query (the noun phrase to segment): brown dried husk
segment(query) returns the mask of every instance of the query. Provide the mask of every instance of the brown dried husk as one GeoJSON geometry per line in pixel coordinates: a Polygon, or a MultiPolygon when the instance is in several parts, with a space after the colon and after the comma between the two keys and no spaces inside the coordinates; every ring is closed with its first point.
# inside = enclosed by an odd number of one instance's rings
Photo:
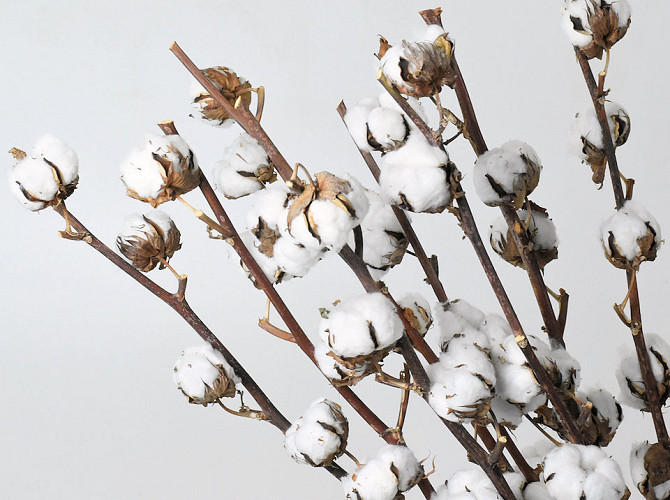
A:
{"type": "Polygon", "coordinates": [[[651,261],[655,260],[659,246],[656,241],[656,233],[650,223],[646,221],[647,234],[637,239],[637,243],[640,248],[640,250],[631,262],[619,249],[614,236],[610,230],[607,245],[608,251],[605,252],[607,259],[616,267],[620,269],[631,269],[638,270],[641,263],[645,261],[651,261]]]}
{"type": "Polygon", "coordinates": [[[399,60],[400,74],[404,84],[395,83],[399,92],[419,98],[434,95],[445,85],[453,88],[457,79],[457,75],[452,65],[454,46],[445,33],[437,38],[433,43],[427,42],[412,42],[402,41],[403,53],[399,60]]]}
{"type": "Polygon", "coordinates": [[[393,345],[383,349],[374,351],[370,354],[353,357],[341,357],[331,351],[326,354],[335,360],[338,365],[335,369],[341,377],[341,380],[334,379],[330,379],[331,383],[336,387],[347,386],[352,386],[356,384],[361,380],[371,374],[378,373],[377,365],[392,351],[393,345]]]}
{"type": "Polygon", "coordinates": [[[119,236],[116,241],[119,249],[124,256],[130,260],[133,267],[143,272],[147,272],[153,269],[158,265],[161,270],[165,267],[161,260],[169,260],[177,250],[181,249],[180,236],[180,232],[172,222],[167,234],[156,224],[148,218],[143,216],[144,221],[153,229],[151,233],[145,233],[145,238],[141,238],[123,239],[119,236]]]}
{"type": "Polygon", "coordinates": [[[670,450],[665,449],[660,443],[654,443],[646,452],[644,458],[644,468],[647,474],[644,480],[637,485],[639,490],[647,500],[664,500],[669,497],[658,498],[655,494],[653,488],[670,480],[670,450]]]}
{"type": "Polygon", "coordinates": [[[603,51],[610,48],[625,35],[630,24],[630,18],[624,27],[618,27],[619,19],[611,5],[604,2],[594,0],[590,0],[592,11],[588,18],[590,28],[590,32],[584,29],[579,19],[575,18],[571,18],[575,30],[586,35],[592,36],[592,40],[587,46],[579,48],[588,59],[596,58],[601,59],[603,51]]]}
{"type": "Polygon", "coordinates": [[[428,330],[431,326],[433,322],[433,319],[428,312],[422,306],[417,305],[417,309],[416,313],[411,307],[403,307],[402,310],[404,316],[413,328],[425,336],[428,330]],[[421,320],[417,317],[417,313],[421,316],[421,320]]]}
{"type": "Polygon", "coordinates": [[[234,383],[227,374],[225,368],[221,365],[215,365],[219,373],[212,386],[207,385],[203,397],[192,397],[182,391],[187,397],[190,404],[200,404],[205,406],[216,401],[221,398],[230,398],[236,396],[236,388],[234,383]]]}
{"type": "MultiPolygon", "coordinates": [[[[251,84],[242,78],[240,78],[232,69],[222,66],[216,66],[202,70],[203,74],[214,84],[226,100],[233,106],[239,97],[246,108],[251,104],[251,84]]],[[[213,99],[209,93],[203,91],[193,100],[201,109],[201,115],[206,119],[221,124],[231,118],[221,106],[213,99]]]]}
{"type": "Polygon", "coordinates": [[[179,164],[176,166],[169,160],[163,156],[156,153],[152,153],[152,157],[160,166],[160,173],[163,180],[163,188],[157,197],[140,197],[132,188],[127,188],[126,192],[129,197],[143,201],[148,203],[155,208],[161,204],[175,199],[179,196],[189,192],[199,186],[201,178],[201,171],[197,165],[193,152],[189,149],[189,154],[185,156],[176,148],[170,151],[176,153],[179,159],[179,164]]]}
{"type": "Polygon", "coordinates": [[[268,225],[266,221],[261,217],[259,217],[257,225],[251,230],[255,237],[259,240],[260,244],[258,250],[271,259],[274,255],[274,245],[281,236],[281,234],[268,225]]]}
{"type": "MultiPolygon", "coordinates": [[[[585,137],[581,137],[582,147],[582,152],[586,157],[586,161],[592,169],[592,181],[600,187],[602,187],[606,171],[607,163],[607,159],[605,149],[597,147],[590,142],[585,137]]],[[[614,134],[614,146],[615,148],[624,144],[627,140],[631,131],[630,122],[630,117],[623,109],[619,109],[617,113],[609,116],[614,124],[613,136],[614,134]]]]}

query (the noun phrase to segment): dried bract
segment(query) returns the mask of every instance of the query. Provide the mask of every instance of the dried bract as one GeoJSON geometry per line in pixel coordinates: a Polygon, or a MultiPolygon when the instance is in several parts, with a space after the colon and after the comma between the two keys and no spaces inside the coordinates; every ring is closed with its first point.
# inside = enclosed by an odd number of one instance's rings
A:
{"type": "Polygon", "coordinates": [[[160,210],[153,210],[145,215],[131,214],[125,218],[123,227],[116,240],[117,246],[123,255],[130,260],[134,267],[146,273],[159,265],[162,270],[166,263],[181,246],[179,231],[170,217],[160,210]]]}
{"type": "MultiPolygon", "coordinates": [[[[234,106],[238,98],[244,106],[249,106],[251,99],[251,84],[243,78],[238,76],[234,71],[229,68],[222,66],[209,67],[201,71],[210,81],[230,104],[234,106]]],[[[214,126],[219,126],[225,123],[231,123],[231,118],[209,93],[203,90],[199,83],[192,101],[192,107],[198,111],[196,117],[214,126]]]]}

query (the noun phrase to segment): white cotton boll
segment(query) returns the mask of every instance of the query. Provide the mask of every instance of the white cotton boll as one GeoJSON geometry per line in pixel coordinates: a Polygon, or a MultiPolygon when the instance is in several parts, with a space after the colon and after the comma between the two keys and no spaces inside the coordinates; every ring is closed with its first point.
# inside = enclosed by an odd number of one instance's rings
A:
{"type": "Polygon", "coordinates": [[[446,486],[448,495],[442,498],[450,499],[471,498],[466,496],[460,496],[464,494],[471,494],[473,499],[480,500],[499,500],[501,499],[490,480],[480,468],[476,469],[461,470],[454,473],[448,480],[446,486]]]}
{"type": "Polygon", "coordinates": [[[286,208],[288,203],[287,198],[288,194],[288,190],[284,183],[276,182],[271,184],[265,189],[254,194],[252,206],[247,214],[246,221],[249,228],[257,226],[259,217],[261,217],[269,227],[276,228],[282,225],[280,222],[283,217],[283,226],[287,226],[285,220],[287,215],[286,208]]]}
{"type": "Polygon", "coordinates": [[[541,406],[546,402],[546,396],[542,391],[535,378],[532,371],[527,365],[495,363],[496,373],[496,396],[504,399],[511,404],[517,405],[523,413],[528,413],[535,410],[541,406]]]}
{"type": "Polygon", "coordinates": [[[132,190],[139,196],[143,198],[157,198],[165,186],[165,180],[163,176],[163,170],[159,163],[155,161],[144,149],[134,148],[121,165],[121,178],[127,188],[132,190]]]}
{"type": "Polygon", "coordinates": [[[404,51],[404,44],[400,43],[388,49],[380,61],[380,66],[383,74],[397,86],[403,86],[405,83],[402,77],[401,73],[400,60],[404,51]]]}
{"type": "MultiPolygon", "coordinates": [[[[309,212],[313,223],[312,227],[318,231],[321,245],[325,246],[331,249],[335,252],[339,252],[348,241],[349,233],[357,224],[346,211],[328,200],[313,200],[309,207],[309,212]]],[[[291,233],[299,242],[309,246],[316,246],[311,243],[314,238],[310,232],[309,237],[302,231],[294,232],[295,222],[295,218],[291,229],[291,233]]]]}
{"type": "Polygon", "coordinates": [[[631,444],[631,449],[629,463],[631,479],[637,488],[639,489],[641,483],[647,480],[647,472],[644,466],[644,459],[645,455],[651,446],[648,441],[644,441],[631,444]]]}
{"type": "Polygon", "coordinates": [[[369,98],[359,102],[355,106],[348,108],[344,118],[345,123],[354,141],[358,148],[371,153],[374,150],[368,141],[368,117],[373,109],[380,107],[377,99],[369,98]]]}
{"type": "Polygon", "coordinates": [[[413,453],[408,447],[399,445],[388,445],[381,449],[378,453],[375,459],[387,464],[394,472],[397,476],[398,482],[398,490],[401,492],[407,491],[419,481],[423,476],[423,468],[413,453]]]}
{"type": "Polygon", "coordinates": [[[432,326],[433,318],[430,306],[427,300],[422,295],[415,293],[407,294],[399,298],[397,302],[400,307],[403,308],[406,318],[411,311],[410,318],[410,322],[412,325],[420,334],[425,335],[430,327],[432,326]]]}
{"type": "Polygon", "coordinates": [[[161,210],[155,209],[143,215],[156,225],[163,233],[165,235],[174,227],[174,223],[168,214],[161,210]]]}
{"type": "MultiPolygon", "coordinates": [[[[491,410],[495,415],[498,422],[507,426],[512,429],[515,429],[522,423],[524,414],[518,405],[513,404],[502,398],[497,392],[497,386],[496,388],[496,393],[491,402],[491,410]]],[[[497,379],[497,384],[500,382],[497,379]]]]}
{"type": "Polygon", "coordinates": [[[619,19],[618,26],[621,28],[627,25],[631,18],[632,10],[630,5],[627,0],[606,0],[611,6],[614,11],[617,15],[619,19]]]}
{"type": "Polygon", "coordinates": [[[57,196],[59,189],[59,185],[51,166],[42,159],[25,158],[13,166],[9,172],[8,179],[11,192],[22,205],[32,211],[38,211],[46,207],[57,196]]]}
{"type": "Polygon", "coordinates": [[[540,481],[536,481],[528,484],[524,490],[523,495],[523,500],[557,500],[550,495],[544,483],[540,481]]]}
{"type": "Polygon", "coordinates": [[[253,177],[241,175],[228,159],[223,159],[214,163],[212,174],[214,184],[216,189],[220,191],[227,198],[234,199],[242,197],[262,189],[264,186],[253,177]]]}
{"type": "Polygon", "coordinates": [[[383,168],[379,179],[381,192],[387,202],[417,213],[424,212],[432,213],[441,211],[451,202],[451,193],[448,185],[445,171],[440,168],[432,167],[411,167],[396,165],[390,165],[383,168]]]}
{"type": "Polygon", "coordinates": [[[529,336],[531,343],[535,349],[537,357],[547,370],[555,385],[559,385],[565,389],[573,392],[579,386],[581,379],[581,368],[579,362],[570,355],[565,348],[559,347],[552,349],[543,341],[533,336],[529,336]]]}
{"type": "Polygon", "coordinates": [[[601,388],[590,388],[583,391],[579,391],[576,395],[580,400],[592,402],[597,411],[597,418],[601,420],[607,420],[609,423],[609,427],[613,433],[622,421],[623,415],[621,407],[610,392],[601,388]]]}
{"type": "Polygon", "coordinates": [[[221,353],[215,350],[208,343],[185,349],[175,364],[173,378],[178,387],[192,402],[205,405],[225,396],[229,397],[235,394],[235,385],[241,382],[221,353]]]}
{"type": "Polygon", "coordinates": [[[482,344],[482,340],[488,343],[488,339],[478,331],[470,329],[458,334],[443,345],[443,352],[440,357],[440,362],[452,367],[464,369],[475,375],[481,377],[492,385],[496,383],[496,377],[493,365],[486,350],[488,346],[487,344],[482,344]]]}
{"type": "Polygon", "coordinates": [[[512,333],[511,329],[506,319],[499,315],[495,314],[488,314],[480,321],[480,329],[488,335],[492,348],[504,342],[512,333]]]}
{"type": "Polygon", "coordinates": [[[293,238],[289,233],[283,233],[281,237],[276,241],[273,247],[273,258],[278,267],[290,275],[301,277],[306,275],[310,269],[320,261],[323,255],[323,250],[319,248],[314,248],[306,247],[293,238]]]}
{"type": "Polygon", "coordinates": [[[534,468],[541,464],[545,456],[557,446],[545,439],[526,446],[525,446],[520,450],[529,465],[534,468]]]}
{"type": "MultiPolygon", "coordinates": [[[[271,258],[259,251],[258,246],[260,243],[256,237],[249,231],[244,231],[240,233],[240,237],[254,259],[270,282],[275,285],[281,277],[281,281],[287,281],[292,277],[291,274],[284,274],[279,268],[275,259],[271,258]]],[[[252,277],[245,266],[242,267],[248,277],[252,277]]]]}
{"type": "Polygon", "coordinates": [[[463,368],[454,368],[447,364],[442,362],[442,355],[439,362],[428,366],[428,373],[431,383],[428,401],[431,406],[439,416],[453,422],[462,423],[480,420],[486,416],[492,396],[492,386],[474,374],[463,368]]]}
{"type": "Polygon", "coordinates": [[[642,260],[654,260],[658,248],[662,243],[661,229],[656,219],[641,205],[634,201],[630,200],[625,202],[623,206],[601,224],[601,240],[607,257],[613,263],[623,257],[634,266],[642,260]],[[647,239],[653,236],[653,243],[647,241],[643,250],[640,245],[640,239],[647,239]]]}
{"type": "Polygon", "coordinates": [[[516,500],[523,500],[523,491],[526,485],[526,481],[523,475],[517,472],[505,472],[503,475],[510,488],[515,496],[516,500]]]}
{"type": "MultiPolygon", "coordinates": [[[[579,156],[583,159],[587,158],[584,148],[584,141],[588,142],[593,147],[597,149],[604,150],[604,144],[601,126],[593,106],[590,106],[583,111],[576,114],[573,124],[574,134],[579,140],[578,144],[579,156]]],[[[616,147],[626,142],[630,131],[630,119],[628,114],[624,108],[618,103],[611,101],[605,101],[604,106],[613,145],[616,147]]]]}
{"type": "Polygon", "coordinates": [[[398,492],[398,480],[388,464],[379,460],[373,459],[358,469],[351,477],[349,481],[342,481],[347,499],[358,500],[393,500],[396,496],[398,492]]]}
{"type": "Polygon", "coordinates": [[[590,43],[593,39],[591,34],[575,30],[575,26],[571,18],[579,19],[583,27],[589,27],[587,4],[588,0],[567,0],[565,4],[562,21],[563,28],[568,37],[571,44],[577,47],[584,47],[590,43]]]}
{"type": "Polygon", "coordinates": [[[405,139],[408,133],[408,127],[403,117],[402,113],[390,108],[379,107],[372,110],[369,114],[367,120],[368,130],[376,142],[384,149],[395,149],[400,146],[405,139]]]}
{"type": "Polygon", "coordinates": [[[448,155],[439,148],[431,145],[424,136],[418,133],[412,133],[403,147],[395,151],[389,153],[384,157],[384,161],[381,166],[382,170],[387,167],[392,166],[402,166],[414,168],[429,167],[437,167],[448,164],[448,155]]]}
{"type": "Polygon", "coordinates": [[[328,344],[337,355],[348,358],[366,355],[378,350],[382,350],[394,344],[403,335],[403,326],[391,302],[382,293],[370,293],[365,295],[348,298],[340,302],[331,312],[328,318],[322,319],[319,326],[319,332],[323,341],[328,344]]]}
{"type": "Polygon", "coordinates": [[[473,181],[477,194],[486,205],[497,206],[509,203],[519,208],[538,183],[542,166],[536,152],[527,144],[521,141],[514,140],[508,142],[497,148],[492,149],[477,158],[473,171],[473,181]]]}
{"type": "Polygon", "coordinates": [[[36,158],[40,157],[52,164],[57,168],[60,178],[62,185],[69,185],[78,180],[78,171],[79,161],[76,152],[68,145],[60,139],[51,134],[47,134],[40,138],[34,146],[32,154],[36,158]]]}

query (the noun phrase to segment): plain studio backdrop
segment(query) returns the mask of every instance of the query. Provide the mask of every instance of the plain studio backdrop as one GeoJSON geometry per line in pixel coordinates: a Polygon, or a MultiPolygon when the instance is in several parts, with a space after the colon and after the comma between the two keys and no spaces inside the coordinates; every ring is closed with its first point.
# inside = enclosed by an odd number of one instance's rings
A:
{"type": "MultiPolygon", "coordinates": [[[[324,471],[295,464],[284,452],[282,434],[268,424],[233,417],[217,407],[189,406],[172,382],[172,367],[181,350],[200,341],[182,319],[86,245],[57,237],[64,222],[51,210],[29,214],[4,189],[0,197],[3,218],[0,376],[0,497],[10,499],[198,499],[342,498],[340,485],[324,471]]],[[[393,43],[418,35],[424,27],[416,11],[436,6],[415,1],[264,2],[203,1],[94,2],[64,1],[3,2],[2,151],[14,146],[27,150],[45,132],[55,133],[78,151],[81,183],[67,206],[91,231],[112,247],[125,214],[148,210],[148,206],[125,196],[118,164],[158,121],[172,119],[194,150],[206,175],[240,129],[216,129],[188,117],[189,75],[167,48],[175,39],[200,67],[225,64],[268,91],[263,124],[290,163],[301,162],[313,172],[353,173],[368,187],[374,183],[334,109],[342,98],[349,105],[380,92],[374,58],[380,33],[393,43]]],[[[575,114],[591,104],[572,49],[560,27],[561,1],[452,1],[443,2],[445,27],[456,41],[457,53],[489,148],[517,138],[535,147],[545,167],[533,199],[547,208],[558,228],[560,259],[547,267],[545,280],[552,289],[565,288],[571,296],[566,338],[568,348],[581,363],[583,385],[600,385],[618,393],[614,377],[619,347],[632,351],[630,335],[611,309],[626,293],[624,274],[604,260],[596,229],[615,207],[609,184],[597,191],[588,168],[570,153],[570,124],[575,114]]],[[[236,256],[225,243],[208,239],[203,225],[178,203],[162,205],[181,229],[184,244],[171,263],[189,276],[188,301],[291,421],[318,397],[340,398],[295,346],[272,337],[255,326],[264,309],[264,298],[241,273],[236,256]]],[[[667,140],[669,121],[664,35],[670,3],[633,1],[633,20],[627,36],[614,47],[607,85],[613,98],[625,106],[633,120],[630,140],[617,151],[623,173],[638,180],[634,192],[665,228],[670,228],[667,140]]],[[[469,244],[449,214],[412,217],[427,252],[439,255],[441,276],[451,299],[462,298],[489,312],[501,312],[469,244]]],[[[308,334],[315,338],[320,308],[362,290],[344,264],[332,254],[306,276],[278,287],[308,334]]],[[[417,456],[436,462],[435,486],[466,464],[465,453],[419,398],[413,397],[408,414],[405,437],[417,456]]],[[[655,263],[643,264],[639,278],[645,331],[669,336],[667,318],[670,265],[664,248],[655,263]]],[[[527,333],[537,333],[542,324],[525,272],[493,257],[527,333]]],[[[629,443],[654,437],[650,418],[630,409],[609,452],[620,460],[627,478],[629,443]]],[[[483,235],[499,212],[481,205],[469,181],[474,155],[462,138],[450,147],[451,157],[465,175],[464,185],[483,235]]],[[[434,301],[415,260],[410,255],[384,279],[396,296],[416,290],[434,301]]],[[[390,424],[395,422],[400,392],[365,380],[354,389],[390,424]]],[[[363,462],[384,443],[342,402],[351,423],[350,450],[363,462]]],[[[241,228],[248,200],[223,203],[241,228]]],[[[543,438],[531,428],[517,431],[521,448],[543,438]]],[[[177,285],[167,271],[154,270],[149,275],[172,290],[177,285]]],[[[185,197],[196,207],[206,207],[203,197],[195,191],[185,197]]],[[[447,106],[460,113],[448,88],[442,94],[447,106]]],[[[338,461],[351,472],[353,464],[345,457],[338,461]]],[[[13,162],[8,154],[2,164],[7,170],[13,162]]]]}

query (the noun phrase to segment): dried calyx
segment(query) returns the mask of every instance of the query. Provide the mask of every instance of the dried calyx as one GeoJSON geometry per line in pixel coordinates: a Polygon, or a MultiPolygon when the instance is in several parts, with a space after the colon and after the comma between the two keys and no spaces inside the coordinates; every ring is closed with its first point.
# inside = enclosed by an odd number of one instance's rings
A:
{"type": "Polygon", "coordinates": [[[132,214],[125,218],[123,227],[116,240],[117,245],[121,253],[130,260],[134,267],[146,273],[159,265],[162,270],[175,252],[181,248],[180,233],[171,218],[161,210],[154,210],[144,215],[132,214]]]}
{"type": "Polygon", "coordinates": [[[11,191],[20,203],[31,211],[38,211],[51,206],[56,206],[73,193],[78,183],[78,159],[75,151],[61,140],[52,135],[45,135],[35,144],[31,156],[16,148],[12,148],[10,152],[18,162],[9,171],[8,179],[11,191]]]}
{"type": "MultiPolygon", "coordinates": [[[[229,103],[234,106],[238,98],[246,108],[251,102],[251,95],[252,85],[243,78],[239,77],[232,69],[222,66],[209,67],[201,71],[212,83],[229,103]]],[[[212,98],[210,94],[203,90],[198,85],[198,89],[193,97],[192,106],[198,112],[196,117],[212,125],[217,126],[232,122],[231,118],[223,108],[212,98]]]]}

